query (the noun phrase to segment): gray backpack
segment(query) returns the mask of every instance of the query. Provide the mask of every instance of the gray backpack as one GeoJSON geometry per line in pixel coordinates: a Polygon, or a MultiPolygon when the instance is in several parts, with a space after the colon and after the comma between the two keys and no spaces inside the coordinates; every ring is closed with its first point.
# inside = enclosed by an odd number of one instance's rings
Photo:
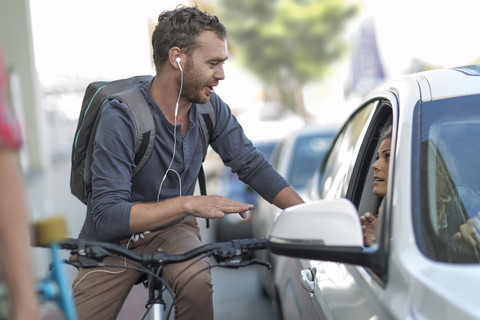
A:
{"type": "MultiPolygon", "coordinates": [[[[118,99],[124,102],[129,108],[134,116],[137,132],[135,147],[135,160],[136,167],[133,173],[133,177],[141,170],[148,160],[154,148],[155,132],[153,117],[144,96],[140,90],[141,86],[148,84],[153,76],[138,76],[109,82],[101,81],[90,83],[86,90],[83,100],[78,123],[74,138],[72,149],[70,187],[73,195],[86,204],[88,195],[91,191],[91,184],[92,174],[91,170],[94,139],[103,106],[112,99],[118,99]]],[[[209,103],[201,105],[196,105],[198,114],[199,126],[201,133],[203,149],[203,159],[204,161],[215,124],[215,117],[213,106],[209,103]]],[[[201,194],[206,195],[205,178],[202,165],[198,178],[201,194]]]]}

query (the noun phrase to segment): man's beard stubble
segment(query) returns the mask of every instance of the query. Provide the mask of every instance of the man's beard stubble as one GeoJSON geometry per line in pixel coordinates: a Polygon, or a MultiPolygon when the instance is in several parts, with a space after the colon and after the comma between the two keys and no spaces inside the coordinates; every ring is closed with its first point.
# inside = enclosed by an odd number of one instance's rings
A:
{"type": "Polygon", "coordinates": [[[192,103],[203,104],[207,103],[210,100],[209,96],[204,96],[202,93],[206,86],[205,83],[196,76],[193,64],[188,61],[187,62],[184,68],[184,79],[183,88],[181,96],[186,100],[192,103]]]}

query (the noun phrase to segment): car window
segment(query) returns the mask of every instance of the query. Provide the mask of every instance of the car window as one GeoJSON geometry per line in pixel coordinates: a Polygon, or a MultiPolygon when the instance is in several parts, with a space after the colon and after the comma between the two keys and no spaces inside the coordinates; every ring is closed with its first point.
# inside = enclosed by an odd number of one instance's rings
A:
{"type": "Polygon", "coordinates": [[[307,135],[303,135],[296,140],[294,148],[292,151],[292,160],[290,163],[290,168],[288,169],[287,180],[296,190],[301,190],[312,176],[315,170],[323,160],[330,146],[333,137],[333,133],[329,135],[314,133],[307,135]]]}
{"type": "Polygon", "coordinates": [[[344,126],[338,136],[322,168],[323,183],[320,195],[321,198],[330,199],[345,197],[353,168],[358,152],[362,140],[360,139],[364,134],[368,120],[372,117],[377,102],[371,102],[358,110],[349,120],[344,126]]]}
{"type": "MultiPolygon", "coordinates": [[[[374,187],[374,179],[375,173],[372,167],[373,163],[377,160],[377,152],[382,142],[381,137],[388,129],[392,130],[392,111],[391,102],[385,100],[381,100],[379,105],[365,135],[361,149],[360,149],[358,158],[352,179],[350,182],[350,188],[347,196],[357,207],[360,216],[367,212],[378,214],[380,205],[384,198],[373,194],[374,187]]],[[[393,150],[394,146],[389,147],[393,150]]]]}
{"type": "Polygon", "coordinates": [[[478,158],[480,150],[480,105],[474,103],[479,100],[479,95],[469,97],[453,98],[424,103],[418,106],[421,120],[417,147],[420,152],[414,154],[414,160],[420,167],[420,176],[416,178],[419,188],[414,191],[416,206],[415,214],[418,219],[416,231],[417,242],[424,253],[436,260],[450,262],[479,262],[480,206],[480,168],[478,158]]]}

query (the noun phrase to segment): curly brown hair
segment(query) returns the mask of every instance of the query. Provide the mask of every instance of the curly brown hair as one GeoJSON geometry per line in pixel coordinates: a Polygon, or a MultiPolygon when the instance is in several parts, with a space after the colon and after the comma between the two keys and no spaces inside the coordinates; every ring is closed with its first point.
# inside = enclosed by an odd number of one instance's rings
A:
{"type": "Polygon", "coordinates": [[[177,46],[189,57],[195,46],[197,37],[204,31],[212,31],[216,33],[218,37],[222,40],[226,38],[226,29],[223,24],[219,21],[218,17],[202,11],[197,7],[188,7],[181,5],[170,11],[165,11],[160,14],[158,18],[158,22],[153,32],[152,36],[153,58],[156,70],[161,70],[162,65],[168,58],[168,52],[172,47],[177,46]]]}

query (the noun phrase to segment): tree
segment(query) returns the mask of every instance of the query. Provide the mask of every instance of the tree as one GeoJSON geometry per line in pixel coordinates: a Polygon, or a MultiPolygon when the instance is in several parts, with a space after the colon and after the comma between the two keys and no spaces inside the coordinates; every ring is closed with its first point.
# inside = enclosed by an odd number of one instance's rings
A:
{"type": "MultiPolygon", "coordinates": [[[[303,86],[311,80],[318,80],[325,76],[329,66],[332,62],[338,59],[347,47],[341,37],[341,33],[348,19],[354,16],[357,11],[357,6],[344,0],[247,0],[238,1],[217,0],[218,4],[216,13],[227,27],[230,50],[243,65],[259,77],[270,88],[277,89],[284,109],[296,110],[307,122],[309,118],[303,102],[303,86]]],[[[268,99],[268,90],[266,94],[268,99]]]]}

